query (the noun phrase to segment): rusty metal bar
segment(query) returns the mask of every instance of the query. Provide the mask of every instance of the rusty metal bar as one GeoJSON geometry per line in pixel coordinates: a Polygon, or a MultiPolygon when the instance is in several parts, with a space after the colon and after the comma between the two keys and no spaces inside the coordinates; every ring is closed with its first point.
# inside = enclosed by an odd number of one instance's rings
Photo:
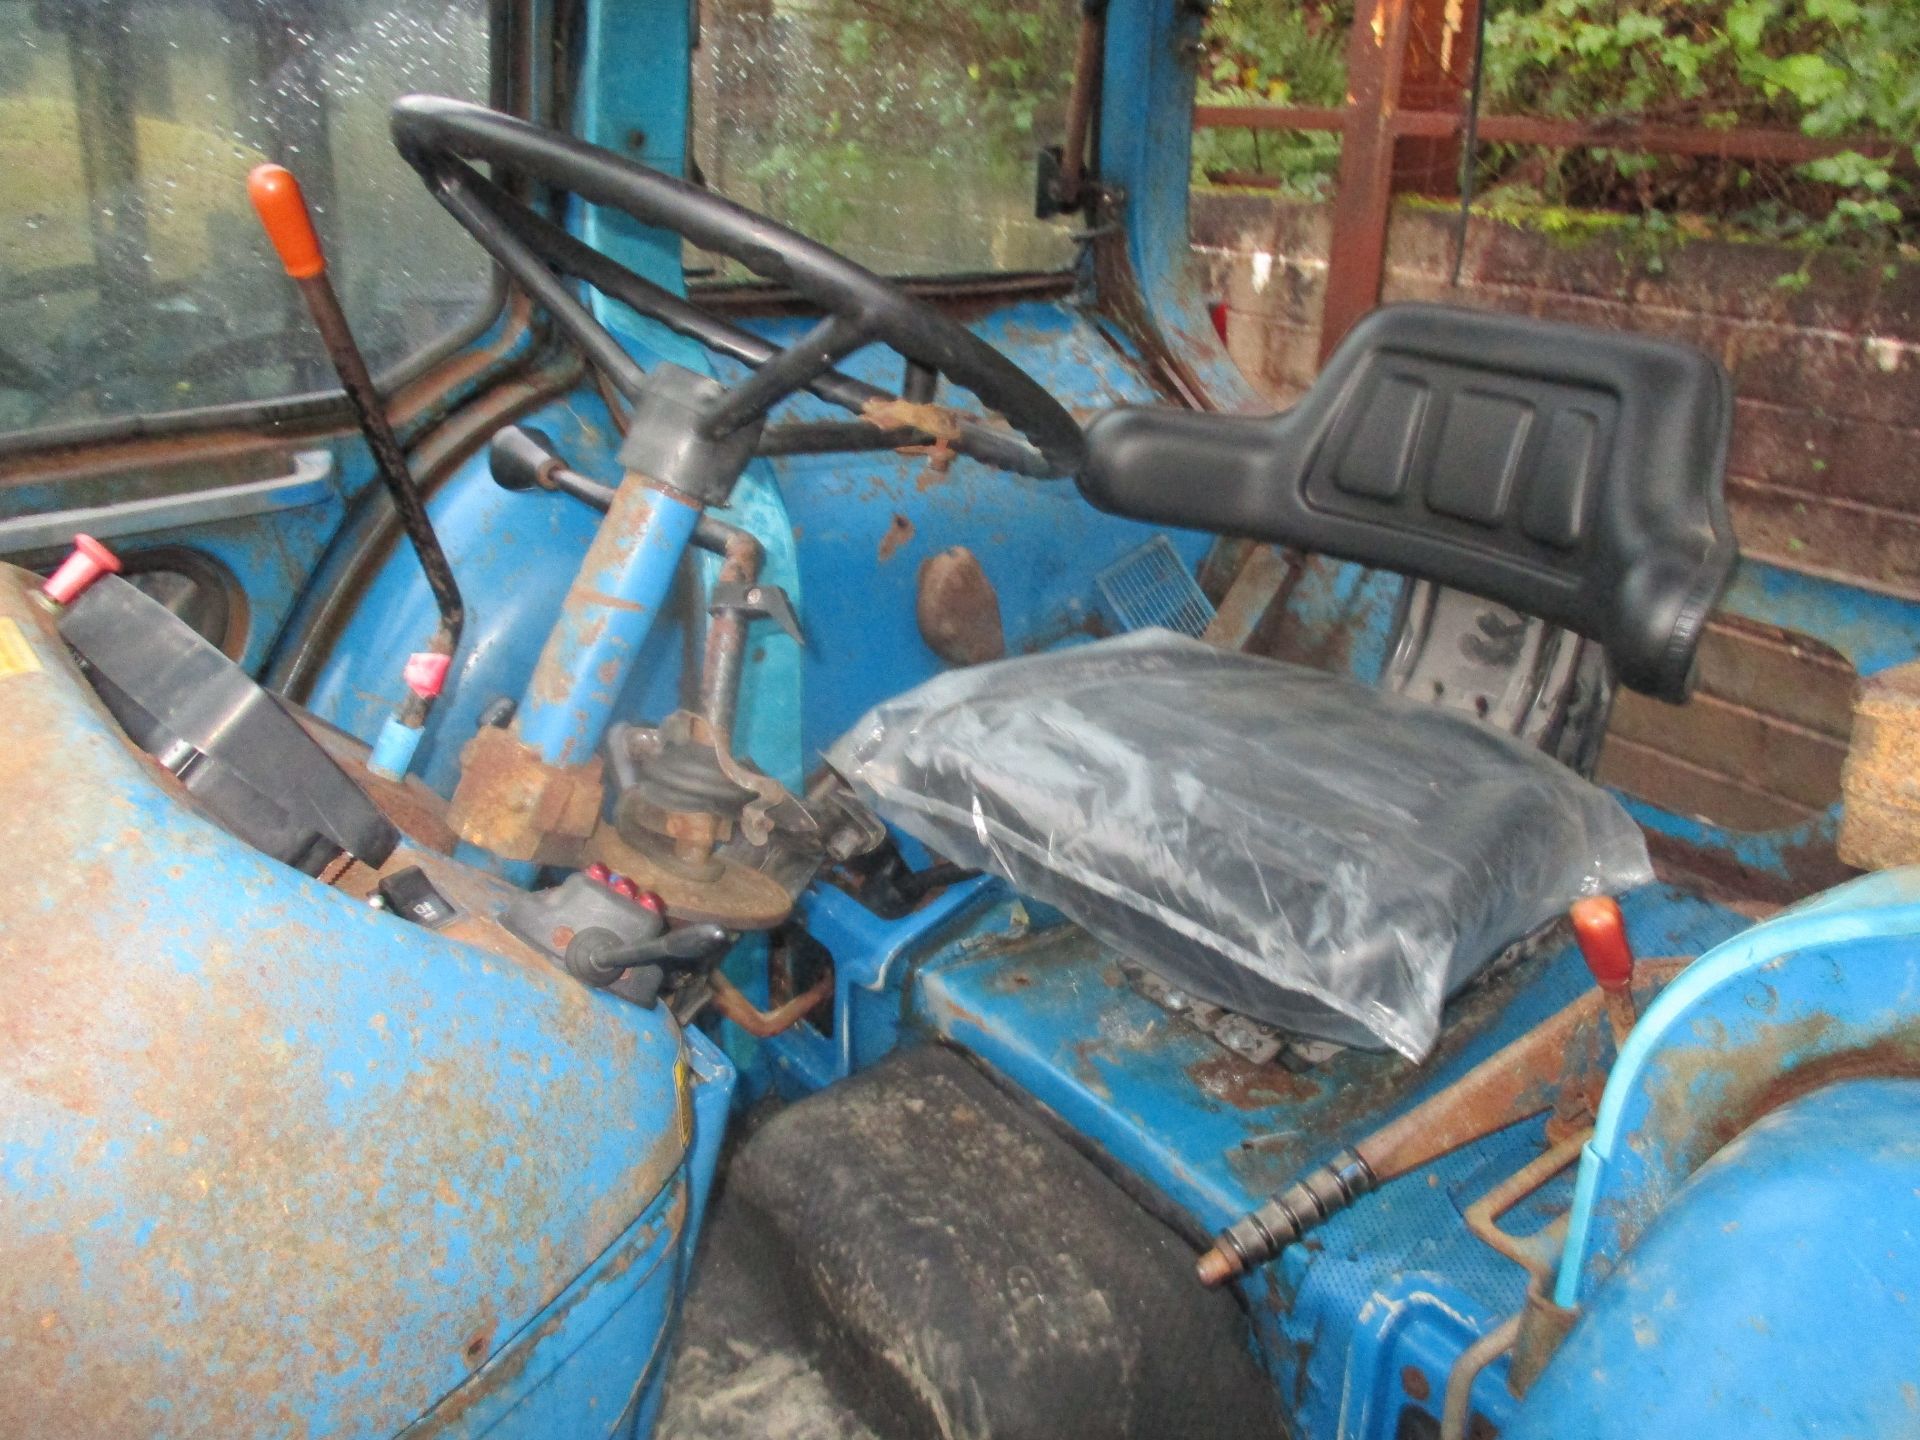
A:
{"type": "MultiPolygon", "coordinates": [[[[700,711],[713,733],[715,743],[730,750],[745,656],[748,617],[739,610],[722,610],[708,617],[703,661],[700,678],[700,711]]],[[[750,586],[758,579],[764,552],[758,540],[746,531],[703,515],[694,533],[694,543],[701,548],[719,553],[724,559],[714,586],[750,586]]]]}
{"type": "Polygon", "coordinates": [[[1472,1386],[1482,1371],[1495,1360],[1512,1350],[1519,1336],[1522,1316],[1516,1313],[1462,1351],[1450,1373],[1444,1395],[1439,1440],[1467,1440],[1472,1417],[1472,1386]]]}
{"type": "MultiPolygon", "coordinates": [[[[1480,0],[1411,0],[1407,56],[1398,100],[1411,111],[1457,113],[1465,106],[1471,66],[1471,39],[1479,25],[1480,0]]],[[[1457,132],[1402,143],[1395,152],[1394,191],[1441,197],[1458,196],[1463,144],[1457,132]]]]}
{"type": "MultiPolygon", "coordinates": [[[[1720,130],[1628,121],[1576,121],[1527,116],[1481,115],[1478,124],[1479,137],[1488,143],[1537,145],[1558,148],[1597,147],[1740,161],[1803,163],[1851,150],[1877,158],[1897,159],[1905,153],[1899,142],[1877,137],[1827,138],[1787,130],[1741,127],[1720,130]]],[[[1198,106],[1194,112],[1195,128],[1237,128],[1267,131],[1345,132],[1353,112],[1350,108],[1271,106],[1198,106]]],[[[1450,111],[1402,110],[1391,117],[1390,127],[1396,138],[1444,138],[1462,134],[1466,116],[1450,111]]],[[[1234,183],[1256,184],[1254,179],[1237,179],[1234,183]]]]}
{"type": "Polygon", "coordinates": [[[710,975],[711,1002],[718,1013],[755,1038],[770,1038],[791,1028],[833,994],[834,979],[830,971],[806,991],[770,1011],[761,1010],[717,970],[710,975]]]}
{"type": "Polygon", "coordinates": [[[1324,107],[1261,105],[1228,106],[1222,105],[1197,105],[1193,112],[1193,128],[1237,128],[1268,131],[1308,131],[1343,132],[1347,127],[1350,111],[1347,107],[1324,107]]]}
{"type": "Polygon", "coordinates": [[[1348,48],[1349,104],[1332,218],[1332,236],[1321,325],[1320,358],[1323,363],[1352,326],[1378,303],[1384,274],[1397,133],[1396,122],[1408,46],[1411,0],[1359,0],[1348,48]]]}
{"type": "Polygon", "coordinates": [[[1469,1229],[1485,1244],[1528,1271],[1530,1277],[1550,1289],[1556,1268],[1539,1246],[1531,1243],[1536,1236],[1516,1237],[1501,1228],[1497,1222],[1505,1214],[1575,1162],[1594,1131],[1588,1125],[1564,1137],[1467,1207],[1463,1215],[1469,1229]]]}
{"type": "MultiPolygon", "coordinates": [[[[1221,1232],[1196,1265],[1201,1283],[1214,1287],[1265,1263],[1308,1231],[1374,1189],[1511,1124],[1551,1110],[1560,1122],[1592,1116],[1605,1079],[1605,1065],[1593,1063],[1603,1010],[1602,991],[1588,991],[1466,1073],[1460,1079],[1314,1169],[1221,1232]]],[[[1639,963],[1633,983],[1651,993],[1668,983],[1689,961],[1666,958],[1639,963]]]]}
{"type": "Polygon", "coordinates": [[[1104,49],[1105,29],[1105,6],[1083,8],[1079,24],[1058,183],[1058,202],[1069,209],[1083,206],[1088,147],[1104,49]]]}

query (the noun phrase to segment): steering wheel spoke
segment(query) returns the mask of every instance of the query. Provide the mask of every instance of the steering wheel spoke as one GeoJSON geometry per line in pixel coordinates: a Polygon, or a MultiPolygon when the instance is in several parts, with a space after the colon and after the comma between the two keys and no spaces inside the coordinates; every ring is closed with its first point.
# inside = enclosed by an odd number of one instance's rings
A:
{"type": "Polygon", "coordinates": [[[798,341],[759,364],[748,379],[726,392],[704,418],[702,429],[707,438],[721,439],[771,410],[776,404],[812,384],[841,360],[870,342],[864,326],[855,318],[834,313],[816,324],[798,341]]]}
{"type": "Polygon", "coordinates": [[[624,395],[631,399],[646,385],[646,372],[593,317],[590,311],[503,219],[506,208],[518,204],[460,160],[448,160],[432,186],[437,199],[522,286],[536,302],[543,306],[624,395]],[[504,208],[496,210],[497,201],[504,201],[504,208]]]}

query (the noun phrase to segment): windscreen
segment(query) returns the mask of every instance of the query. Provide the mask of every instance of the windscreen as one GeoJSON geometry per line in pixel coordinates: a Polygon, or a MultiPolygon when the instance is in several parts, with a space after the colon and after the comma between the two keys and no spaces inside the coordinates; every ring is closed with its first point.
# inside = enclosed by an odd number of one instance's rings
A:
{"type": "MultiPolygon", "coordinates": [[[[694,161],[708,186],[888,275],[933,275],[1060,270],[1073,261],[1072,221],[1039,221],[1033,216],[1037,150],[1062,139],[1078,8],[1061,0],[703,0],[694,71],[694,161]]],[[[690,253],[692,276],[720,262],[690,253]]],[[[746,278],[712,267],[719,279],[746,278]]]]}

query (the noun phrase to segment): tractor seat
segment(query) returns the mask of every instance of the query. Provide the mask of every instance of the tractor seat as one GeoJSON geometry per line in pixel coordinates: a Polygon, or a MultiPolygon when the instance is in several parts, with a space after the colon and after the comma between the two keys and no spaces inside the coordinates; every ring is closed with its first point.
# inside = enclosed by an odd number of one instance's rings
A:
{"type": "MultiPolygon", "coordinates": [[[[885,817],[950,857],[990,868],[1199,997],[1300,1034],[1421,1054],[1434,1042],[1445,997],[1582,894],[1624,889],[1651,878],[1643,838],[1616,800],[1564,766],[1480,720],[1316,670],[1225,652],[1163,632],[1143,632],[1062,652],[949,672],[876,709],[840,741],[829,759],[885,817]]],[[[1697,644],[1738,557],[1721,494],[1732,397],[1724,368],[1688,346],[1520,317],[1410,304],[1377,310],[1352,331],[1298,405],[1269,419],[1125,408],[1093,422],[1081,493],[1111,513],[1315,551],[1469,594],[1574,633],[1599,647],[1618,682],[1677,704],[1690,693],[1697,644]]]]}

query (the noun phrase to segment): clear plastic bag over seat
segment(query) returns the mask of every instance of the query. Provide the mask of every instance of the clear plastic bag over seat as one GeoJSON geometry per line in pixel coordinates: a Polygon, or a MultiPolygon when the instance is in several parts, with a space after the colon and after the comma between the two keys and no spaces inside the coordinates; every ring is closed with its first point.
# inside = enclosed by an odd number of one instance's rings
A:
{"type": "Polygon", "coordinates": [[[1435,1040],[1445,999],[1505,949],[1586,895],[1619,892],[1653,878],[1642,833],[1613,797],[1540,753],[1472,721],[1323,672],[1221,650],[1166,631],[1150,630],[1081,647],[948,672],[873,710],[836,743],[827,759],[882,816],[950,859],[991,870],[1196,996],[1301,1035],[1423,1056],[1435,1040]]]}

